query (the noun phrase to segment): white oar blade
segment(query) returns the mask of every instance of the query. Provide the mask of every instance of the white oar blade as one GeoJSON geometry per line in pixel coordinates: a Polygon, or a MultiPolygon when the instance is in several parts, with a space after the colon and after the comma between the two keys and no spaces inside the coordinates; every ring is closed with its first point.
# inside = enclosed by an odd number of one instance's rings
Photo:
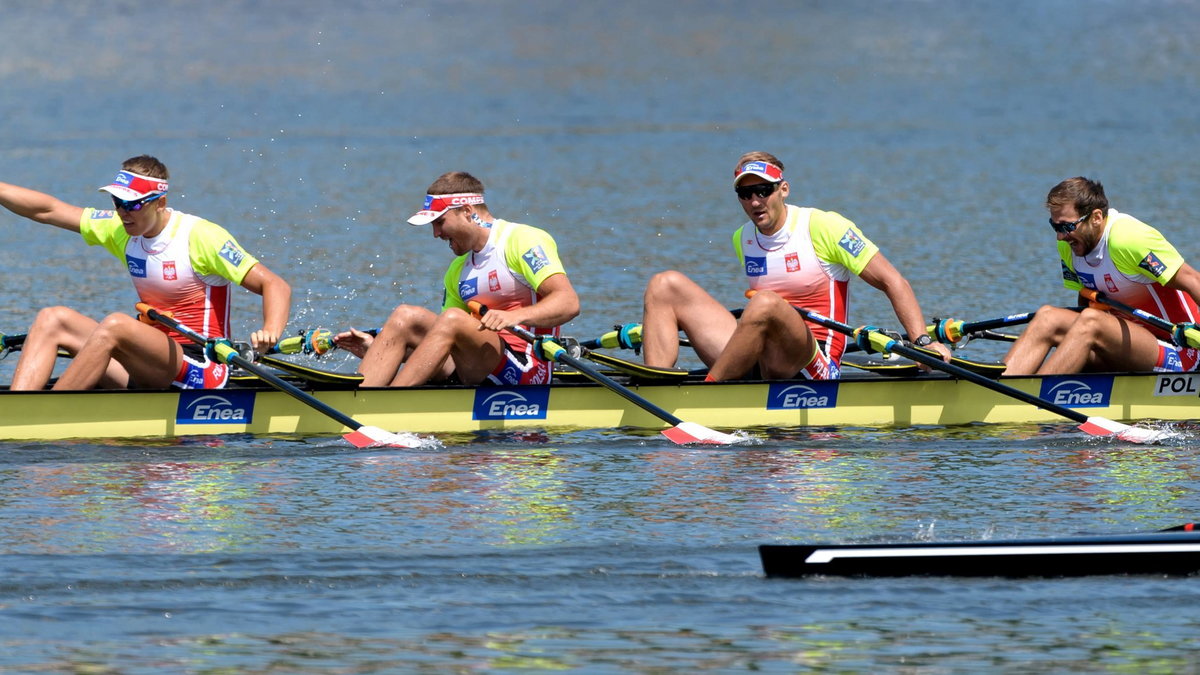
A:
{"type": "Polygon", "coordinates": [[[342,437],[358,448],[383,447],[417,448],[424,444],[419,436],[412,434],[401,434],[393,433],[377,427],[369,426],[361,426],[360,428],[342,437]]]}
{"type": "Polygon", "coordinates": [[[1144,444],[1155,443],[1171,437],[1173,433],[1167,430],[1161,430],[1139,427],[1135,427],[1101,417],[1089,417],[1079,428],[1089,434],[1099,436],[1107,436],[1114,435],[1125,441],[1144,444]]]}
{"type": "Polygon", "coordinates": [[[745,439],[733,435],[722,433],[692,422],[683,422],[662,432],[662,434],[675,443],[680,445],[697,443],[729,445],[741,442],[745,439]]]}

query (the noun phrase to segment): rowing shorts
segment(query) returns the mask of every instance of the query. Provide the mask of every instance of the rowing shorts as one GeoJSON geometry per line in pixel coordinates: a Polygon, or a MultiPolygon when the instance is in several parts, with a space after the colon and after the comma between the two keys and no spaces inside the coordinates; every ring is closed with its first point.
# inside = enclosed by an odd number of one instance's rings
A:
{"type": "Polygon", "coordinates": [[[811,380],[831,380],[840,378],[840,367],[838,363],[834,361],[820,349],[818,348],[812,361],[799,372],[795,377],[811,380]]]}
{"type": "Polygon", "coordinates": [[[492,373],[488,375],[488,382],[499,385],[515,385],[548,384],[552,376],[552,363],[536,358],[532,344],[517,336],[505,332],[500,334],[504,348],[500,363],[492,373]]]}
{"type": "Polygon", "coordinates": [[[183,358],[180,369],[172,383],[177,389],[215,389],[224,388],[228,380],[229,374],[228,365],[208,360],[201,350],[199,354],[196,349],[188,349],[193,345],[185,345],[183,358]]]}
{"type": "Polygon", "coordinates": [[[1191,372],[1197,370],[1200,365],[1200,350],[1193,348],[1182,348],[1166,341],[1159,341],[1159,353],[1157,362],[1154,370],[1160,372],[1191,372]]]}

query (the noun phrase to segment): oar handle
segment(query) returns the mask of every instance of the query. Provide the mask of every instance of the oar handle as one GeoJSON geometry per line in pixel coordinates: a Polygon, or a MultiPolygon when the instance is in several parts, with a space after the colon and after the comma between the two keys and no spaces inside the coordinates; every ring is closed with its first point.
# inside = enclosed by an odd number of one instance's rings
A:
{"type": "MultiPolygon", "coordinates": [[[[539,347],[545,356],[554,361],[568,365],[583,373],[591,379],[664,421],[674,426],[684,424],[683,420],[640,396],[604,374],[587,362],[573,356],[561,345],[551,337],[537,335],[522,326],[516,325],[505,328],[510,332],[539,347]]],[[[467,305],[473,315],[481,317],[488,312],[487,306],[475,301],[469,301],[467,305]]]]}
{"type": "Polygon", "coordinates": [[[1110,306],[1143,320],[1149,324],[1170,334],[1179,342],[1178,333],[1182,333],[1183,340],[1191,347],[1200,349],[1200,330],[1193,325],[1173,323],[1163,318],[1114,299],[1102,292],[1086,288],[1079,290],[1081,296],[1092,302],[1110,306]]]}
{"type": "Polygon", "coordinates": [[[1088,416],[979,375],[957,365],[945,362],[939,357],[909,346],[877,329],[866,327],[855,328],[809,310],[797,307],[797,311],[807,320],[837,331],[853,338],[861,344],[865,339],[875,351],[896,353],[913,360],[1003,394],[1049,411],[1082,424],[1088,421],[1088,416]]]}
{"type": "Polygon", "coordinates": [[[236,365],[253,374],[281,391],[310,406],[352,430],[359,430],[363,425],[347,415],[327,405],[310,395],[242,356],[227,339],[210,339],[180,323],[167,313],[160,312],[146,303],[138,303],[136,307],[142,320],[148,319],[161,324],[179,333],[193,342],[212,350],[217,358],[223,363],[236,365]]]}
{"type": "Polygon", "coordinates": [[[333,344],[331,331],[321,328],[300,331],[297,336],[283,339],[269,349],[267,354],[293,354],[300,353],[321,356],[337,348],[337,344],[333,344]]]}

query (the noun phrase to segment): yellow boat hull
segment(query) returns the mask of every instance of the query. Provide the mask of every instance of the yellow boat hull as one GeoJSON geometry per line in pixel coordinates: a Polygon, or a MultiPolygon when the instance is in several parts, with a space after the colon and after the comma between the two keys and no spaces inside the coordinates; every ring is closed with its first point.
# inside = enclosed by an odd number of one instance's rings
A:
{"type": "MultiPolygon", "coordinates": [[[[935,375],[900,379],[868,377],[830,382],[681,383],[630,385],[638,394],[685,420],[722,430],[809,427],[859,427],[1066,422],[1063,417],[968,382],[935,375]]],[[[159,437],[224,434],[324,435],[346,431],[341,425],[303,403],[277,391],[263,388],[233,388],[224,390],[176,391],[0,392],[0,438],[10,440],[39,439],[159,437]]],[[[526,429],[557,430],[592,428],[665,428],[660,420],[613,393],[589,382],[525,388],[427,387],[404,389],[306,389],[321,401],[365,424],[393,431],[444,433],[526,429]]],[[[1200,419],[1200,374],[1122,374],[1003,379],[1002,383],[1087,414],[1122,421],[1200,419]]]]}

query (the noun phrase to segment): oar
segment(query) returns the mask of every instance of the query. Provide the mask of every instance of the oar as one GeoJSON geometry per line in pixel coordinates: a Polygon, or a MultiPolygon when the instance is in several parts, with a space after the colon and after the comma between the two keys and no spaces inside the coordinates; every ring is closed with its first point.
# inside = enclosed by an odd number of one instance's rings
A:
{"type": "Polygon", "coordinates": [[[1079,428],[1089,434],[1099,436],[1115,435],[1123,440],[1139,443],[1151,443],[1170,436],[1170,432],[1134,427],[1101,417],[1086,415],[976,374],[964,368],[942,361],[939,357],[907,345],[874,327],[866,326],[855,328],[806,309],[796,307],[797,311],[808,321],[838,331],[859,341],[864,335],[872,349],[881,352],[892,352],[1005,395],[1025,402],[1079,423],[1079,428]]]}
{"type": "MultiPolygon", "coordinates": [[[[1001,338],[992,337],[1004,334],[990,333],[991,329],[1025,324],[1031,321],[1037,311],[1010,315],[1003,317],[968,322],[956,319],[940,319],[935,317],[932,324],[926,327],[928,334],[940,342],[948,344],[958,343],[965,337],[969,338],[974,337],[976,333],[984,333],[980,336],[992,339],[1007,339],[1008,335],[1001,338]]],[[[1066,308],[1078,311],[1077,307],[1066,308]]]]}
{"type": "MultiPolygon", "coordinates": [[[[635,393],[602,373],[589,363],[570,354],[560,344],[549,338],[541,337],[542,350],[555,361],[573,367],[593,381],[605,387],[672,426],[661,433],[676,444],[698,443],[715,444],[734,444],[745,440],[738,437],[713,430],[694,422],[686,422],[635,393]]],[[[520,326],[512,326],[505,329],[525,340],[536,344],[540,337],[520,326]]],[[[472,301],[467,304],[474,314],[481,316],[487,312],[487,307],[477,302],[472,301]]]]}
{"type": "Polygon", "coordinates": [[[297,336],[282,339],[268,350],[266,354],[295,354],[300,353],[320,356],[337,348],[332,339],[332,333],[328,330],[320,328],[301,331],[297,336]]]}
{"type": "Polygon", "coordinates": [[[1189,346],[1195,348],[1200,348],[1200,329],[1184,324],[1175,324],[1161,317],[1123,303],[1111,298],[1104,293],[1090,289],[1084,288],[1079,291],[1080,295],[1094,302],[1105,304],[1141,319],[1153,326],[1169,333],[1173,336],[1180,329],[1189,346]]]}
{"type": "Polygon", "coordinates": [[[329,406],[239,354],[227,340],[210,340],[180,323],[172,317],[157,310],[144,303],[138,303],[137,308],[140,314],[177,332],[194,342],[207,348],[211,348],[222,363],[237,365],[276,388],[338,422],[353,431],[342,437],[357,447],[361,448],[385,445],[395,447],[416,447],[414,439],[362,424],[345,414],[329,406]]]}

